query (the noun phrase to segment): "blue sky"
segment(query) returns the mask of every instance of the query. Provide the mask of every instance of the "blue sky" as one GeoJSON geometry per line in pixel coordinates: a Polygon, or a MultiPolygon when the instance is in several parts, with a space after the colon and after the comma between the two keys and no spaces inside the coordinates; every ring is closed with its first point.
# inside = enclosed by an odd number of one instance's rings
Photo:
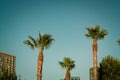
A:
{"type": "Polygon", "coordinates": [[[76,67],[71,71],[71,76],[78,76],[83,80],[89,80],[89,68],[92,67],[92,50],[91,46],[92,44],[92,40],[85,37],[85,33],[87,33],[86,27],[93,26],[97,24],[99,24],[100,25],[102,29],[107,29],[109,33],[105,38],[106,39],[98,41],[98,64],[102,59],[102,58],[108,55],[111,55],[115,57],[120,58],[120,48],[116,42],[117,39],[120,39],[120,1],[118,0],[0,0],[0,51],[16,55],[16,69],[17,75],[21,75],[22,79],[23,80],[36,80],[37,60],[39,49],[32,50],[27,46],[23,44],[24,40],[28,39],[28,35],[35,37],[33,38],[37,38],[39,32],[42,33],[50,33],[56,41],[51,46],[48,50],[45,50],[44,53],[43,76],[43,80],[58,80],[62,78],[64,78],[65,72],[65,70],[60,67],[58,63],[58,61],[62,61],[64,57],[69,57],[74,60],[75,60],[76,67]]]}

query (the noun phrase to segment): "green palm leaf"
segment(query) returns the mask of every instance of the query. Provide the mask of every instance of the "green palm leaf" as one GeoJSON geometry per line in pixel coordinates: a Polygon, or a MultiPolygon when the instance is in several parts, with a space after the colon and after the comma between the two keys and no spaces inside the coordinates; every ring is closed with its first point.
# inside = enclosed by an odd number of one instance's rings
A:
{"type": "Polygon", "coordinates": [[[37,47],[37,43],[35,39],[33,37],[29,36],[28,36],[34,45],[36,47],[37,47]]]}
{"type": "Polygon", "coordinates": [[[24,40],[24,44],[28,45],[29,46],[33,49],[34,49],[34,45],[30,40],[26,40],[25,42],[24,40]]]}

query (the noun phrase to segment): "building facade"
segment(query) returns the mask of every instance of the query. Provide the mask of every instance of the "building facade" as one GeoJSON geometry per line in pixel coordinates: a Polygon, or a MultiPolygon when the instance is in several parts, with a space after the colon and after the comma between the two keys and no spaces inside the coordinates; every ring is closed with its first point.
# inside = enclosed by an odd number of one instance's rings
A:
{"type": "Polygon", "coordinates": [[[9,54],[1,52],[0,53],[0,73],[4,71],[5,70],[7,70],[9,74],[10,73],[16,73],[15,69],[16,71],[16,56],[9,54]]]}

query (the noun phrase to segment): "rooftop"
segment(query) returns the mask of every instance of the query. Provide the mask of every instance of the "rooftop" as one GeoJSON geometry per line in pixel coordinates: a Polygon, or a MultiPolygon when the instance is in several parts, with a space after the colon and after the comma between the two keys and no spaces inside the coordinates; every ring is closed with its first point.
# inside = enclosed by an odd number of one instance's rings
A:
{"type": "Polygon", "coordinates": [[[14,55],[2,52],[0,52],[0,54],[5,55],[12,56],[13,57],[17,57],[14,55]]]}

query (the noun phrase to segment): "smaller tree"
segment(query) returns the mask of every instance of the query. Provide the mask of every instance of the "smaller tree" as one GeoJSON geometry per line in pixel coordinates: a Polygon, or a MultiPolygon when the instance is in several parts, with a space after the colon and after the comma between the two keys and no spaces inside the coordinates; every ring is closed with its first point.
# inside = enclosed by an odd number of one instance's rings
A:
{"type": "Polygon", "coordinates": [[[120,80],[120,60],[111,56],[106,56],[108,57],[103,58],[101,64],[100,62],[99,76],[99,80],[120,80]]]}
{"type": "Polygon", "coordinates": [[[70,75],[71,77],[70,72],[75,66],[75,61],[71,60],[72,59],[68,57],[64,57],[63,62],[59,61],[59,63],[61,67],[66,69],[66,71],[65,80],[70,80],[70,75]]]}

